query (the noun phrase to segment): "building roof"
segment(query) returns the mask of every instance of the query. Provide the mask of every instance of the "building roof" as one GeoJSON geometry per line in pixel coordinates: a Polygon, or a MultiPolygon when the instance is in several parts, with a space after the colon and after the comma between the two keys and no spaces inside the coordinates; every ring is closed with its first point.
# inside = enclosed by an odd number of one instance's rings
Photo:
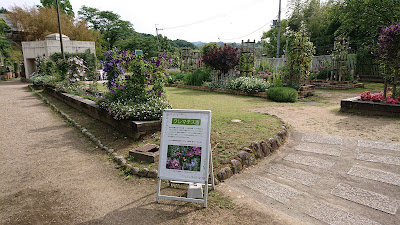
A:
{"type": "MultiPolygon", "coordinates": [[[[60,40],[60,36],[59,33],[54,33],[47,35],[45,38],[45,40],[60,40]]],[[[62,35],[62,39],[65,40],[69,40],[71,39],[67,36],[63,34],[62,35]]]]}

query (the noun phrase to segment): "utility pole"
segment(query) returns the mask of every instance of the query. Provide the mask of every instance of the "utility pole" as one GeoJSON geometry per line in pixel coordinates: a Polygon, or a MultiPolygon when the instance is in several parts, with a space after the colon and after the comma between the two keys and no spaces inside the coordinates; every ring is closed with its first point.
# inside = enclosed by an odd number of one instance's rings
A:
{"type": "Polygon", "coordinates": [[[279,58],[280,56],[280,41],[281,25],[281,0],[279,0],[279,4],[278,19],[277,28],[278,26],[277,41],[277,49],[276,58],[279,58]]]}
{"type": "Polygon", "coordinates": [[[60,43],[61,49],[61,53],[62,59],[65,59],[64,51],[63,46],[63,41],[61,27],[60,19],[59,6],[58,0],[56,0],[56,4],[58,23],[59,33],[60,43]]]}
{"type": "Polygon", "coordinates": [[[157,26],[159,24],[155,24],[156,30],[157,39],[158,49],[159,53],[160,51],[160,46],[159,42],[158,33],[159,30],[164,30],[162,29],[158,29],[157,26]]]}

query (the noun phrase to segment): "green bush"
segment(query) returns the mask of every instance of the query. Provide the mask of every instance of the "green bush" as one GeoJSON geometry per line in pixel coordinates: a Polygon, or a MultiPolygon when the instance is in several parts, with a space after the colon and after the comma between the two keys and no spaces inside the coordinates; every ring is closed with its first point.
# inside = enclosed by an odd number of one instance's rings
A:
{"type": "Polygon", "coordinates": [[[227,89],[240,90],[244,92],[249,93],[264,92],[270,87],[270,83],[262,79],[254,77],[239,77],[229,82],[227,86],[227,89]]]}
{"type": "Polygon", "coordinates": [[[35,85],[51,86],[55,86],[56,84],[59,80],[56,76],[50,75],[34,74],[30,79],[33,83],[35,85]]]}
{"type": "Polygon", "coordinates": [[[204,82],[210,82],[211,80],[211,72],[208,70],[204,68],[199,68],[201,69],[198,69],[192,73],[185,74],[185,76],[183,80],[183,83],[186,85],[198,86],[202,86],[204,82]]]}
{"type": "Polygon", "coordinates": [[[296,90],[292,88],[286,87],[274,87],[267,90],[267,98],[274,101],[279,102],[296,102],[297,98],[298,98],[298,94],[296,90]]]}

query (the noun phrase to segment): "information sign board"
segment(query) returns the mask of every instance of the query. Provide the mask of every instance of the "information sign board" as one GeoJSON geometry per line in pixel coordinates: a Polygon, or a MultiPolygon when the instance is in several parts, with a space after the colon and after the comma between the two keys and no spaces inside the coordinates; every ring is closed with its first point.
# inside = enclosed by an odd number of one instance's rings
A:
{"type": "Polygon", "coordinates": [[[211,121],[211,111],[205,110],[165,110],[163,114],[159,164],[159,179],[194,182],[203,183],[208,179],[210,135],[211,121]]]}

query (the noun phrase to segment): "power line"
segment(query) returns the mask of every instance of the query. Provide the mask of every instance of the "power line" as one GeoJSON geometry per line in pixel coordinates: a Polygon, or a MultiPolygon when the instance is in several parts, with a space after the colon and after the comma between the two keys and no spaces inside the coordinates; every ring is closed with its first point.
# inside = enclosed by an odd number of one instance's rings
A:
{"type": "Polygon", "coordinates": [[[240,39],[250,35],[260,30],[271,23],[273,20],[270,21],[266,24],[265,24],[256,30],[251,32],[252,33],[249,33],[245,35],[239,37],[226,39],[227,38],[219,38],[220,40],[224,40],[228,41],[231,40],[240,39]]]}
{"type": "MultiPolygon", "coordinates": [[[[190,26],[207,22],[215,19],[220,18],[227,16],[230,12],[237,8],[237,7],[235,7],[223,14],[218,14],[214,16],[200,20],[191,23],[179,25],[178,26],[166,27],[162,28],[163,30],[174,29],[182,28],[190,26]]],[[[254,5],[259,3],[260,2],[264,0],[255,0],[247,4],[244,8],[248,8],[254,5]]],[[[243,10],[243,7],[241,6],[237,6],[240,7],[242,7],[243,10]]]]}

